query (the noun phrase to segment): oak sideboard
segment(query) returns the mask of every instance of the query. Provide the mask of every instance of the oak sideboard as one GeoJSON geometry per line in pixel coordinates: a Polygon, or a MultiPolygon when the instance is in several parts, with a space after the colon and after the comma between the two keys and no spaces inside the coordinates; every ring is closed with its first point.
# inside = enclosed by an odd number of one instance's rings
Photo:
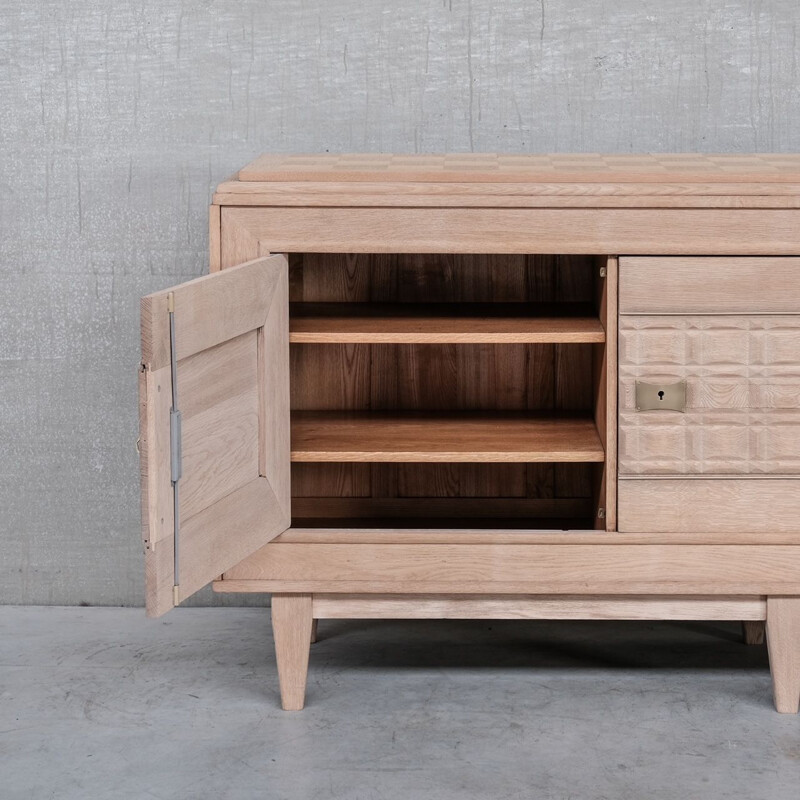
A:
{"type": "Polygon", "coordinates": [[[767,638],[776,709],[796,713],[800,699],[800,155],[356,155],[263,155],[217,188],[210,211],[210,275],[143,298],[140,382],[140,454],[147,613],[158,617],[210,582],[217,592],[270,592],[282,706],[302,709],[315,620],[326,618],[449,618],[737,620],[751,644],[767,638]]]}

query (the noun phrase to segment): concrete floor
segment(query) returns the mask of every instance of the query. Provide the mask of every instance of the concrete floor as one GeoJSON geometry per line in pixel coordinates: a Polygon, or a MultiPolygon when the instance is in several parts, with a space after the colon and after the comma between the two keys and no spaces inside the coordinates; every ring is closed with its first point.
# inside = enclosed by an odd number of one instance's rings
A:
{"type": "Polygon", "coordinates": [[[0,796],[4,800],[146,798],[413,800],[567,800],[681,800],[729,798],[796,800],[800,791],[800,718],[773,712],[765,647],[742,646],[737,625],[717,623],[393,622],[323,620],[312,654],[306,711],[289,713],[280,711],[268,611],[252,609],[180,609],[154,622],[137,609],[0,607],[0,796]]]}

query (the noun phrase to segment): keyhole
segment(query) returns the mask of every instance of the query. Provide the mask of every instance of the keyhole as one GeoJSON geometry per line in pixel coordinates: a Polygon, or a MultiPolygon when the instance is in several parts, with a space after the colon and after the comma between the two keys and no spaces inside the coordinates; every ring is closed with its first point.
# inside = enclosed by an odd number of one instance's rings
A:
{"type": "Polygon", "coordinates": [[[663,400],[664,398],[665,392],[662,390],[661,389],[658,393],[659,400],[663,400]]]}

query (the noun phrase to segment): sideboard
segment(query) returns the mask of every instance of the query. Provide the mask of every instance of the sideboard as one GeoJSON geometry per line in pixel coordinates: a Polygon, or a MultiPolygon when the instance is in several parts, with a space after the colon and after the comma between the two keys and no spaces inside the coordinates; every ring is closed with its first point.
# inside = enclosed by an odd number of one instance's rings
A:
{"type": "Polygon", "coordinates": [[[147,614],[158,617],[210,582],[217,592],[270,592],[281,699],[285,709],[303,708],[309,652],[318,618],[448,618],[741,620],[747,642],[767,640],[776,708],[796,713],[800,699],[800,155],[263,155],[217,188],[210,211],[210,275],[143,298],[139,441],[147,614]]]}

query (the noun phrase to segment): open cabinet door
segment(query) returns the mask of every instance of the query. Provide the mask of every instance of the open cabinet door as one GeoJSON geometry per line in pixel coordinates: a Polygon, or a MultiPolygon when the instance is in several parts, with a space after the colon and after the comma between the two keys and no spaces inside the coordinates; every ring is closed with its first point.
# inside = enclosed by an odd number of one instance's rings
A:
{"type": "Polygon", "coordinates": [[[140,455],[143,529],[146,569],[146,607],[148,616],[158,617],[290,527],[290,478],[288,273],[286,257],[275,254],[144,297],[141,302],[142,365],[140,375],[140,455]]]}

